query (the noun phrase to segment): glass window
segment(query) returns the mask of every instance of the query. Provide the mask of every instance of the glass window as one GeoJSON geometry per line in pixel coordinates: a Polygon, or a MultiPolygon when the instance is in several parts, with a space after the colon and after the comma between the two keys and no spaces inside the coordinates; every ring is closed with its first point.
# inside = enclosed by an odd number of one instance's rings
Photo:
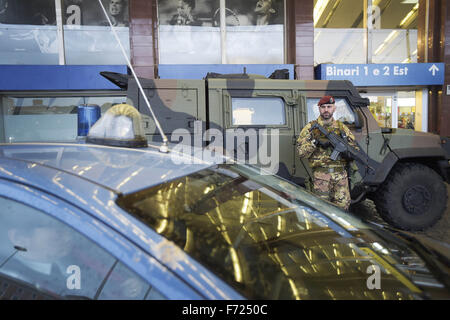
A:
{"type": "Polygon", "coordinates": [[[4,141],[9,142],[38,141],[72,141],[76,139],[77,135],[77,106],[83,104],[95,104],[101,107],[103,113],[110,107],[115,104],[124,102],[126,98],[118,96],[97,97],[18,97],[8,96],[2,98],[2,110],[0,119],[4,128],[4,141]]]}
{"type": "MultiPolygon", "coordinates": [[[[98,1],[64,0],[63,9],[64,39],[66,62],[68,64],[101,64],[105,65],[110,64],[125,64],[126,61],[104,15],[98,1]]],[[[127,53],[128,57],[130,52],[128,0],[102,0],[102,1],[121,42],[127,53]]]]}
{"type": "Polygon", "coordinates": [[[159,55],[161,64],[217,64],[221,63],[220,41],[220,27],[213,23],[212,16],[219,6],[219,0],[202,0],[198,1],[194,0],[185,1],[177,0],[158,0],[159,28],[159,55]]]}
{"type": "Polygon", "coordinates": [[[417,34],[418,0],[373,0],[371,7],[364,7],[365,1],[343,0],[336,1],[322,0],[314,0],[314,48],[315,64],[328,63],[336,63],[340,64],[351,63],[404,63],[417,62],[417,34]],[[369,43],[367,50],[365,43],[369,43]]]}
{"type": "Polygon", "coordinates": [[[232,125],[286,125],[284,102],[281,98],[232,98],[232,125]]]}
{"type": "MultiPolygon", "coordinates": [[[[120,198],[117,204],[167,238],[249,299],[386,299],[412,297],[408,289],[389,272],[383,272],[383,290],[370,290],[367,286],[367,267],[374,264],[374,259],[362,252],[358,246],[369,246],[366,227],[349,214],[339,214],[335,223],[330,219],[335,213],[328,215],[316,210],[309,205],[318,201],[316,197],[275,176],[258,174],[257,169],[238,165],[217,165],[175,180],[152,187],[120,198]]],[[[391,254],[387,259],[398,259],[391,254]]],[[[401,262],[391,262],[396,267],[401,262]]]]}
{"type": "Polygon", "coordinates": [[[398,92],[398,128],[413,129],[414,131],[416,121],[415,116],[416,118],[416,96],[414,91],[406,92],[398,92]]]}
{"type": "Polygon", "coordinates": [[[373,14],[374,18],[373,29],[371,30],[372,52],[372,63],[406,63],[417,62],[417,22],[419,2],[416,0],[407,1],[401,0],[373,0],[373,14]]]}
{"type": "Polygon", "coordinates": [[[366,56],[364,48],[364,43],[366,30],[364,28],[364,1],[344,0],[337,1],[319,0],[314,0],[314,60],[315,65],[323,63],[336,63],[340,64],[351,63],[366,63],[366,56]]]}
{"type": "Polygon", "coordinates": [[[16,287],[14,291],[8,291],[1,298],[19,298],[29,299],[33,297],[20,295],[26,290],[36,296],[43,295],[49,298],[104,299],[146,299],[152,290],[152,297],[163,298],[160,294],[145,281],[104,250],[74,230],[57,220],[35,209],[12,200],[0,197],[0,238],[0,281],[16,287]]]}
{"type": "Polygon", "coordinates": [[[284,0],[257,0],[247,1],[227,0],[225,9],[226,17],[226,30],[220,30],[220,0],[162,0],[158,1],[160,60],[161,64],[206,64],[231,63],[235,64],[246,63],[260,64],[269,63],[284,63],[284,0]],[[226,32],[225,48],[221,49],[221,32],[226,32]],[[222,62],[222,52],[227,60],[222,62]]]}
{"type": "Polygon", "coordinates": [[[394,105],[395,99],[394,94],[386,94],[378,93],[380,94],[373,93],[371,94],[365,94],[362,96],[369,98],[370,104],[369,109],[380,127],[392,128],[395,127],[392,121],[392,115],[393,117],[392,110],[396,108],[394,105]]]}
{"type": "MultiPolygon", "coordinates": [[[[334,114],[333,118],[342,122],[345,124],[350,124],[350,125],[355,123],[355,115],[353,111],[346,100],[347,99],[341,98],[336,98],[336,110],[334,114]]],[[[307,98],[308,118],[308,122],[316,119],[320,116],[318,105],[320,98],[307,98]]]]}
{"type": "Polygon", "coordinates": [[[245,1],[237,0],[228,0],[226,3],[226,63],[235,64],[242,64],[246,63],[259,64],[280,64],[284,62],[284,1],[274,0],[245,1]]]}
{"type": "Polygon", "coordinates": [[[44,64],[53,65],[59,63],[56,19],[55,0],[35,0],[31,1],[27,0],[0,0],[0,64],[44,64]]]}
{"type": "MultiPolygon", "coordinates": [[[[58,64],[61,48],[57,33],[55,0],[0,0],[0,64],[39,64],[50,65],[58,64]]],[[[64,36],[65,55],[67,64],[82,64],[86,65],[93,64],[122,64],[126,63],[119,46],[112,33],[103,11],[97,1],[69,0],[62,0],[62,17],[64,36]]],[[[101,0],[105,7],[123,46],[129,57],[130,48],[128,0],[101,0]]]]}

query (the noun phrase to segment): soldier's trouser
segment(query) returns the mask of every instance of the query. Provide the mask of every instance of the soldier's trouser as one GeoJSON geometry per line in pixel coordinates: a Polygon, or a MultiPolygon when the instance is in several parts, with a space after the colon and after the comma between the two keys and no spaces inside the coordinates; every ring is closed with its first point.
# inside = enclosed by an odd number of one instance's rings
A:
{"type": "Polygon", "coordinates": [[[337,172],[328,172],[325,170],[314,170],[313,173],[314,178],[313,185],[313,192],[323,199],[327,200],[344,209],[347,210],[350,204],[351,200],[348,181],[348,178],[346,170],[341,170],[337,172]]]}

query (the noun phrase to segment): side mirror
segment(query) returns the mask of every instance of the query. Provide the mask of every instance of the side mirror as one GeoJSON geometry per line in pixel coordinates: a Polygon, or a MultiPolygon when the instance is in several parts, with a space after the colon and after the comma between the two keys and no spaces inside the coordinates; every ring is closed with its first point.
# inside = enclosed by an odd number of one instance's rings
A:
{"type": "Polygon", "coordinates": [[[355,123],[355,128],[357,129],[361,129],[364,125],[364,118],[361,111],[358,109],[356,109],[355,116],[356,114],[355,123]]]}

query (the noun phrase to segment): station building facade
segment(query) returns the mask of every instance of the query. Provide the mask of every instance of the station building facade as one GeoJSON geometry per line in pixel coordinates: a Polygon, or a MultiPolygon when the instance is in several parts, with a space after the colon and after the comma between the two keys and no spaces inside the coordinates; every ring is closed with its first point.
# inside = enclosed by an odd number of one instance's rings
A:
{"type": "Polygon", "coordinates": [[[149,78],[202,79],[209,72],[230,73],[249,72],[268,76],[276,69],[288,69],[290,79],[346,79],[352,81],[362,95],[370,99],[370,110],[382,127],[407,128],[450,136],[450,54],[450,6],[443,0],[178,0],[101,0],[105,13],[98,1],[74,0],[0,0],[0,108],[0,141],[70,140],[76,137],[76,106],[83,104],[98,104],[104,111],[112,105],[127,101],[123,91],[99,75],[100,70],[127,73],[126,59],[110,28],[105,11],[113,24],[126,55],[139,76],[149,78]]]}

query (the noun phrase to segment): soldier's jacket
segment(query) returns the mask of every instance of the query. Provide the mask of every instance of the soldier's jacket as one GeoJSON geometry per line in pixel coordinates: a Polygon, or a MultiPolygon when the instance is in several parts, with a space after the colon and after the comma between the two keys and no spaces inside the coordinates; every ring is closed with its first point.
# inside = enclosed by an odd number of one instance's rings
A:
{"type": "Polygon", "coordinates": [[[312,125],[317,122],[330,132],[333,132],[342,138],[342,133],[345,134],[350,145],[359,150],[359,148],[351,131],[341,122],[333,119],[333,121],[329,124],[325,124],[320,116],[316,120],[309,122],[302,130],[297,141],[297,148],[300,158],[308,158],[311,169],[314,169],[322,167],[331,168],[343,168],[347,163],[349,161],[341,157],[334,161],[330,157],[333,150],[332,145],[324,146],[329,140],[318,129],[310,130],[312,125]],[[317,146],[312,142],[314,140],[321,142],[317,146]]]}

